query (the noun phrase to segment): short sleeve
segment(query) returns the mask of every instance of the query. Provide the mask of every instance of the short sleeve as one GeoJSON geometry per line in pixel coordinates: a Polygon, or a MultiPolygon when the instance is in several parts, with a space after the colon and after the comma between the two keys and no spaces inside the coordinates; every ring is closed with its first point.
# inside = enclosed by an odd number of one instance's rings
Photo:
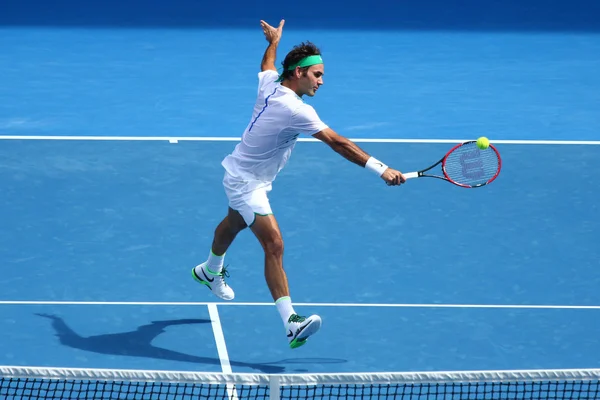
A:
{"type": "Polygon", "coordinates": [[[271,83],[278,79],[279,75],[276,71],[272,70],[266,70],[259,73],[258,72],[258,77],[259,81],[258,90],[271,83]]]}
{"type": "Polygon", "coordinates": [[[291,129],[301,134],[309,135],[313,135],[324,129],[329,127],[323,122],[322,122],[314,108],[304,102],[292,115],[291,122],[291,129]]]}

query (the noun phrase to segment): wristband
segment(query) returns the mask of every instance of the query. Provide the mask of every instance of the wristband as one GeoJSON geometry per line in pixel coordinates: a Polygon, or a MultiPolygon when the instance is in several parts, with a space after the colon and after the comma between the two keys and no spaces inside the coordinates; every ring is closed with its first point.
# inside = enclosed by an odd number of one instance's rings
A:
{"type": "Polygon", "coordinates": [[[370,157],[367,161],[365,168],[375,173],[380,177],[383,173],[388,167],[388,166],[373,157],[370,157]]]}

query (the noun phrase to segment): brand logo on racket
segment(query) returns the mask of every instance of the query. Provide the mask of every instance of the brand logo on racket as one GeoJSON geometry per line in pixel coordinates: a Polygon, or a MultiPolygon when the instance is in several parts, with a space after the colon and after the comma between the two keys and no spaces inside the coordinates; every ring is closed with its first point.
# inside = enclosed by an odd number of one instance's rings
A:
{"type": "Polygon", "coordinates": [[[474,150],[463,154],[460,157],[460,163],[462,167],[462,172],[464,177],[470,179],[481,179],[484,175],[483,162],[481,159],[480,150],[474,150]]]}

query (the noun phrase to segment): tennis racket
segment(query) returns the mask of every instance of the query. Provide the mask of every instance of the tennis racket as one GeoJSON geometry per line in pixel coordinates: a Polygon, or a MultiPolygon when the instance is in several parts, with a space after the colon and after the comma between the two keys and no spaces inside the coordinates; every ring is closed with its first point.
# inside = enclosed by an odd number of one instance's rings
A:
{"type": "Polygon", "coordinates": [[[482,150],[477,147],[476,141],[468,141],[457,145],[448,151],[443,158],[436,163],[425,169],[416,172],[402,173],[406,179],[425,177],[438,178],[464,188],[476,188],[484,186],[494,181],[498,176],[500,172],[502,164],[500,154],[496,148],[490,144],[488,148],[482,150]],[[439,165],[439,170],[432,170],[439,165]]]}

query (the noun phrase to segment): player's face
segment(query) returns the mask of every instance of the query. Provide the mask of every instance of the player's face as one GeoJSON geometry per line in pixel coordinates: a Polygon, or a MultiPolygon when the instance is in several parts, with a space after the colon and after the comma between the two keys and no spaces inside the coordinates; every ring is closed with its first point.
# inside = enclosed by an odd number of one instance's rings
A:
{"type": "Polygon", "coordinates": [[[311,66],[307,69],[306,73],[301,76],[299,82],[301,86],[302,93],[312,97],[323,83],[324,68],[324,64],[319,64],[311,66]]]}

